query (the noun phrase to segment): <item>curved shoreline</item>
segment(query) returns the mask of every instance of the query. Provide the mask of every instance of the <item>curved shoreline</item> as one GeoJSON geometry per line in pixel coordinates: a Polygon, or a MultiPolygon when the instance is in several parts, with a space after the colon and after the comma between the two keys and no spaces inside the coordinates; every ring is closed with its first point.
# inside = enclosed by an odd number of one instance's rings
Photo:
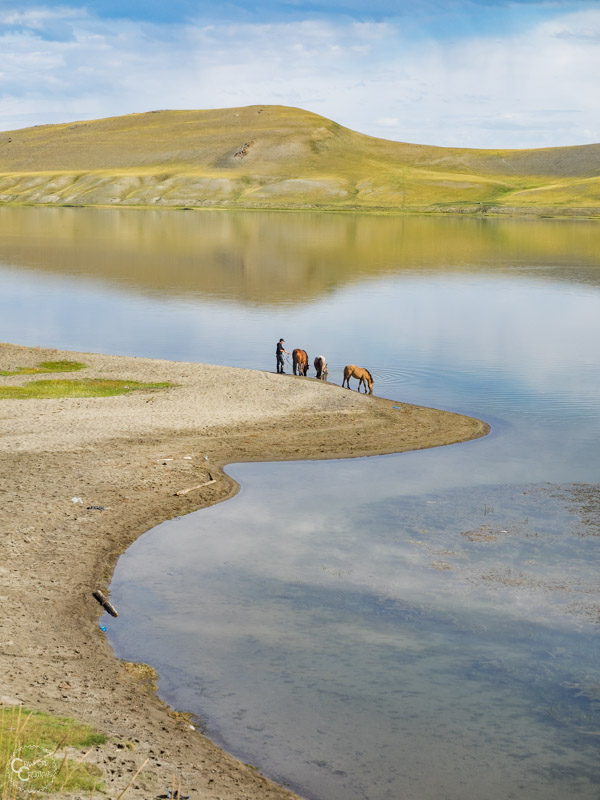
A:
{"type": "MultiPolygon", "coordinates": [[[[4,622],[0,623],[0,694],[17,698],[28,706],[75,717],[107,733],[110,740],[87,757],[104,769],[107,794],[118,796],[147,757],[148,763],[126,796],[143,799],[164,793],[176,774],[184,793],[199,798],[290,798],[295,796],[229,755],[190,727],[189,720],[166,707],[157,694],[118,662],[97,623],[101,610],[91,593],[107,587],[119,556],[138,536],[163,521],[226,500],[238,491],[238,486],[221,468],[233,462],[344,458],[406,451],[460,442],[486,435],[490,426],[473,418],[363,395],[310,379],[207,365],[0,345],[0,370],[33,365],[45,359],[82,361],[88,365],[84,376],[173,382],[168,390],[109,398],[0,401],[0,460],[2,464],[3,501],[0,512],[6,555],[0,568],[4,622]]],[[[0,377],[0,385],[14,385],[36,379],[36,375],[0,377]]]]}

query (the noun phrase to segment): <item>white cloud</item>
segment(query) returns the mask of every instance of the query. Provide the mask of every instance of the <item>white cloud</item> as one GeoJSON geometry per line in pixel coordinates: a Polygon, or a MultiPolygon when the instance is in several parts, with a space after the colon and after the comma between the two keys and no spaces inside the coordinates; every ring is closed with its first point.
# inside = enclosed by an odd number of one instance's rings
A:
{"type": "Polygon", "coordinates": [[[600,13],[595,10],[587,10],[561,16],[540,25],[540,30],[544,35],[567,39],[571,38],[591,41],[600,40],[600,13]]]}
{"type": "Polygon", "coordinates": [[[31,9],[24,11],[2,11],[0,8],[0,26],[37,30],[44,29],[48,24],[58,22],[64,25],[68,19],[73,19],[85,17],[85,12],[81,9],[75,9],[64,7],[55,8],[42,7],[35,9],[31,9]]]}
{"type": "Polygon", "coordinates": [[[269,103],[301,106],[365,133],[414,142],[473,147],[532,147],[600,141],[600,110],[597,103],[597,76],[600,72],[600,10],[563,15],[507,39],[502,37],[408,41],[393,23],[365,23],[332,20],[263,24],[159,26],[98,19],[81,10],[40,8],[36,11],[0,14],[0,47],[4,57],[0,77],[0,129],[5,130],[35,124],[115,115],[161,108],[204,108],[269,103]]]}

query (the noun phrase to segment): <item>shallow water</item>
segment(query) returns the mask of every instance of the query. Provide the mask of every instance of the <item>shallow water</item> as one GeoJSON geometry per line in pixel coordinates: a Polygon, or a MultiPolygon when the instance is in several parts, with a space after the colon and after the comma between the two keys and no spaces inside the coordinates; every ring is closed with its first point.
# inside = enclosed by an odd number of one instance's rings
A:
{"type": "Polygon", "coordinates": [[[118,653],[134,660],[148,660],[160,671],[160,693],[171,705],[200,712],[212,738],[272,775],[314,798],[531,798],[598,797],[597,735],[600,723],[599,661],[595,626],[598,609],[598,538],[589,535],[560,492],[546,488],[489,486],[410,495],[398,488],[406,474],[427,466],[429,453],[344,462],[340,477],[338,463],[237,465],[230,470],[243,489],[232,502],[161,525],[139,540],[119,561],[111,596],[124,617],[109,633],[118,653]],[[387,461],[388,482],[372,498],[364,484],[374,461],[387,461]]]}
{"type": "Polygon", "coordinates": [[[111,590],[121,616],[105,621],[118,656],[155,665],[166,701],[201,715],[212,738],[310,798],[452,798],[599,798],[598,528],[582,518],[566,484],[598,480],[600,461],[600,226],[585,222],[366,217],[352,215],[132,212],[56,209],[0,209],[1,341],[273,369],[275,340],[327,355],[331,379],[340,383],[343,363],[368,365],[379,395],[475,415],[491,423],[492,433],[482,440],[428,451],[348,461],[230,466],[243,490],[232,501],[158,527],[141,538],[119,561],[111,590]]]}

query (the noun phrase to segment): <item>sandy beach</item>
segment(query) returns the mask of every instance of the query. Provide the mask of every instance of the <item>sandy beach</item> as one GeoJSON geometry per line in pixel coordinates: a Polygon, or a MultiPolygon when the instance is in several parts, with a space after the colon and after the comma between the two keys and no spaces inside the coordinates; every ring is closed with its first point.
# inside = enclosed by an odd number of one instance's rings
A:
{"type": "MultiPolygon", "coordinates": [[[[147,763],[125,797],[150,799],[164,793],[176,775],[184,794],[197,798],[254,800],[295,796],[216,747],[183,716],[172,712],[133,671],[116,659],[97,621],[103,610],[93,596],[95,590],[107,591],[118,556],[140,535],[162,521],[229,499],[239,488],[221,469],[230,462],[359,457],[445,445],[484,436],[490,428],[483,422],[469,417],[360,394],[309,378],[208,365],[50,350],[1,344],[0,369],[11,370],[49,360],[83,361],[88,367],[70,378],[97,377],[171,383],[170,388],[105,398],[45,400],[0,400],[0,431],[2,550],[0,565],[0,696],[36,709],[76,717],[108,735],[108,741],[87,757],[103,769],[107,796],[116,798],[146,759],[147,763]],[[197,487],[180,496],[176,492],[197,487]]],[[[40,375],[0,376],[0,386],[24,384],[40,375]]]]}

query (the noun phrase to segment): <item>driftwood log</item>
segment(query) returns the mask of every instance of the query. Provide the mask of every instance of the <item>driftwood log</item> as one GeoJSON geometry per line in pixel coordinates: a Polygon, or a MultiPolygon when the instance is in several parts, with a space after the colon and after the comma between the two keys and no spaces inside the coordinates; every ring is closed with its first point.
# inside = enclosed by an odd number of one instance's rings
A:
{"type": "Polygon", "coordinates": [[[108,613],[114,617],[118,617],[118,613],[114,607],[99,589],[93,592],[93,595],[97,601],[101,604],[108,613]]]}
{"type": "Polygon", "coordinates": [[[216,479],[211,478],[209,481],[175,492],[174,496],[180,496],[185,495],[190,492],[204,487],[212,484],[216,483],[216,479]]]}

